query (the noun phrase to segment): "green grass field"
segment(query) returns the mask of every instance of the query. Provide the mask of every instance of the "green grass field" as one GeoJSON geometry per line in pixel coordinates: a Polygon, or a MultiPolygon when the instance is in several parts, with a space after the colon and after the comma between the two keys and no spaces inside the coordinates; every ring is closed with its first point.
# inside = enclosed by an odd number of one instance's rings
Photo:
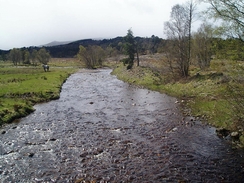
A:
{"type": "Polygon", "coordinates": [[[15,66],[10,62],[0,62],[0,126],[5,123],[11,122],[15,119],[26,116],[34,110],[33,107],[34,104],[51,100],[59,98],[60,91],[63,84],[69,75],[77,71],[80,65],[77,61],[73,59],[69,60],[62,59],[61,61],[57,59],[52,59],[50,62],[50,72],[44,72],[41,65],[37,66],[15,66]]]}

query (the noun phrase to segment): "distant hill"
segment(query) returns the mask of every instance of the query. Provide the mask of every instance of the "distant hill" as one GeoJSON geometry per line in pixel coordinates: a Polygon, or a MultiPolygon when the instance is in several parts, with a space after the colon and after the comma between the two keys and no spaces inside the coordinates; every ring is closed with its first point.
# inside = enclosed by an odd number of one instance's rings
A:
{"type": "Polygon", "coordinates": [[[54,41],[47,44],[39,46],[42,47],[44,47],[42,46],[47,47],[53,46],[64,45],[72,42],[74,41],[68,41],[62,42],[54,41]]]}
{"type": "Polygon", "coordinates": [[[117,47],[119,42],[123,42],[123,37],[115,37],[117,38],[109,39],[97,40],[89,39],[85,39],[76,41],[61,45],[53,46],[45,46],[46,50],[48,50],[50,53],[52,57],[60,58],[65,57],[73,57],[77,54],[79,50],[79,46],[81,45],[85,47],[89,46],[93,46],[96,45],[105,48],[108,46],[117,47]]]}

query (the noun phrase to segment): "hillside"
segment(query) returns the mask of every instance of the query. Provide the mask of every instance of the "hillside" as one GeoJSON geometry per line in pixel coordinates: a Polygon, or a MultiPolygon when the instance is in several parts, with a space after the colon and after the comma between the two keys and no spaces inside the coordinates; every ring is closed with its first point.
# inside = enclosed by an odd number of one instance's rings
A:
{"type": "Polygon", "coordinates": [[[60,41],[54,41],[47,44],[39,46],[41,47],[45,46],[43,47],[48,47],[55,46],[68,44],[72,42],[73,41],[58,42],[60,41]]]}
{"type": "Polygon", "coordinates": [[[110,45],[113,47],[115,47],[119,44],[118,43],[123,41],[123,37],[116,37],[118,38],[109,39],[97,40],[89,39],[85,39],[76,41],[63,45],[59,45],[55,46],[47,47],[46,48],[50,53],[52,57],[58,58],[62,58],[67,57],[65,58],[73,57],[77,54],[79,50],[79,46],[81,45],[85,47],[90,46],[96,45],[99,46],[104,47],[104,48],[110,45]]]}

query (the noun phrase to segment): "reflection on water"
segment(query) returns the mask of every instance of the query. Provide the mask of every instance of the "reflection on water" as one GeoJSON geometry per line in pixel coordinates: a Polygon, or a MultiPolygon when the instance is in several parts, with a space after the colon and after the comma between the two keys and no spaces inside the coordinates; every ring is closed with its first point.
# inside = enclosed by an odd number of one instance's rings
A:
{"type": "Polygon", "coordinates": [[[11,124],[4,127],[0,130],[0,176],[1,182],[84,182],[88,181],[101,182],[231,182],[242,182],[244,178],[242,152],[234,151],[222,140],[215,135],[215,129],[188,118],[184,119],[177,108],[176,99],[151,91],[130,86],[118,80],[109,74],[112,70],[103,70],[91,71],[84,70],[71,76],[63,86],[60,99],[35,106],[36,111],[27,117],[20,120],[19,124],[11,124]]]}

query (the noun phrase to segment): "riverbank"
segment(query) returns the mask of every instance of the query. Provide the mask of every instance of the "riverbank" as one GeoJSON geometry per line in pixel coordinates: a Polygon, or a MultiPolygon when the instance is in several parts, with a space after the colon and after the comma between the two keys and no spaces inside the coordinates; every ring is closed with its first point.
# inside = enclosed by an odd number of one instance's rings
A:
{"type": "Polygon", "coordinates": [[[56,60],[58,59],[53,59],[50,63],[50,72],[44,72],[42,66],[28,66],[24,65],[18,66],[13,66],[11,62],[0,62],[0,74],[1,72],[0,85],[1,88],[0,93],[0,126],[6,123],[11,122],[16,119],[27,116],[29,114],[34,111],[33,106],[37,103],[45,102],[59,98],[59,96],[62,85],[71,74],[77,71],[77,66],[73,67],[67,67],[67,64],[72,66],[71,62],[56,60]]]}
{"type": "Polygon", "coordinates": [[[232,149],[230,145],[216,136],[215,129],[190,118],[183,119],[183,115],[179,110],[179,104],[175,103],[177,99],[164,94],[133,86],[119,80],[111,74],[111,69],[104,69],[90,70],[82,69],[69,77],[62,87],[59,99],[46,103],[35,105],[35,111],[27,117],[20,120],[18,124],[4,125],[0,131],[0,155],[1,169],[0,173],[2,182],[54,182],[58,183],[69,182],[151,182],[155,183],[168,182],[244,182],[243,163],[244,165],[243,153],[242,149],[232,149]]]}
{"type": "Polygon", "coordinates": [[[137,85],[161,92],[178,98],[183,107],[183,111],[186,116],[188,115],[197,117],[210,124],[218,129],[217,133],[224,138],[232,138],[235,145],[242,146],[244,145],[243,120],[244,109],[242,106],[244,102],[244,88],[241,76],[244,74],[244,63],[240,62],[238,63],[216,60],[211,62],[211,66],[208,70],[202,71],[194,67],[190,68],[190,77],[180,79],[175,77],[173,73],[163,67],[159,60],[151,58],[149,62],[147,60],[138,67],[134,66],[132,70],[127,70],[121,63],[116,66],[112,74],[116,75],[118,78],[129,83],[137,85]]]}

